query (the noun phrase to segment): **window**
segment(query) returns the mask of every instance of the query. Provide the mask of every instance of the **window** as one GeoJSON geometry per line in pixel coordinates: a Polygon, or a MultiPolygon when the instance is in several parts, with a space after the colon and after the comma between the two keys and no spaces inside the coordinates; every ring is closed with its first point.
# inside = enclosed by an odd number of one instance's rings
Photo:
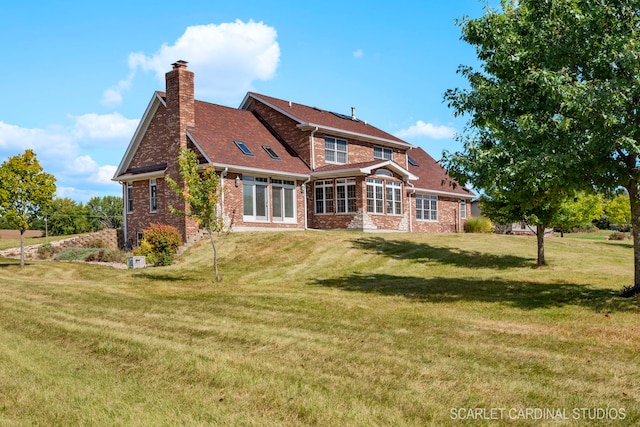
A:
{"type": "Polygon", "coordinates": [[[133,212],[133,183],[131,182],[127,182],[126,188],[127,206],[127,212],[129,213],[133,212]]]}
{"type": "Polygon", "coordinates": [[[371,178],[366,178],[367,188],[367,212],[372,213],[383,214],[383,180],[371,178]]]}
{"type": "Polygon", "coordinates": [[[245,220],[265,221],[268,220],[268,178],[247,176],[243,176],[243,214],[245,220]]]}
{"type": "Polygon", "coordinates": [[[156,212],[157,210],[157,182],[155,178],[149,180],[149,190],[150,212],[156,212]]]}
{"type": "Polygon", "coordinates": [[[325,180],[323,181],[316,181],[315,186],[315,201],[316,207],[315,211],[317,214],[332,213],[334,212],[333,199],[334,198],[333,191],[333,180],[325,180]]]}
{"type": "Polygon", "coordinates": [[[249,148],[248,148],[244,142],[238,141],[234,141],[235,145],[241,150],[243,154],[251,156],[253,156],[253,154],[249,148]]]}
{"type": "Polygon", "coordinates": [[[295,181],[272,179],[272,209],[273,221],[290,222],[295,222],[295,181]]]}
{"type": "Polygon", "coordinates": [[[416,216],[418,220],[431,221],[438,221],[438,202],[437,196],[431,195],[426,195],[416,194],[416,216]]]}
{"type": "Polygon", "coordinates": [[[400,182],[386,181],[385,185],[386,187],[386,213],[389,214],[402,215],[402,197],[401,199],[402,191],[401,192],[402,187],[400,182]]]}
{"type": "Polygon", "coordinates": [[[408,160],[409,164],[413,166],[418,167],[419,165],[412,157],[408,156],[408,160]]]}
{"type": "Polygon", "coordinates": [[[351,178],[349,179],[336,179],[336,213],[349,213],[356,212],[356,180],[351,178]]]}
{"type": "Polygon", "coordinates": [[[329,137],[325,137],[325,161],[332,163],[346,164],[348,159],[347,152],[347,142],[346,140],[329,137]]]}
{"type": "Polygon", "coordinates": [[[378,169],[375,173],[375,175],[391,177],[393,177],[393,173],[385,169],[378,169]]]}
{"type": "Polygon", "coordinates": [[[374,159],[379,159],[392,160],[392,150],[388,148],[378,147],[379,146],[374,146],[374,159]]]}
{"type": "Polygon", "coordinates": [[[269,155],[272,159],[276,160],[280,160],[280,158],[270,146],[267,146],[263,145],[262,147],[269,155]]]}
{"type": "Polygon", "coordinates": [[[141,243],[144,239],[144,233],[142,232],[137,232],[136,234],[137,242],[137,246],[140,246],[141,243]]]}
{"type": "Polygon", "coordinates": [[[467,217],[466,200],[462,199],[459,204],[460,204],[460,218],[462,219],[466,219],[467,217]]]}

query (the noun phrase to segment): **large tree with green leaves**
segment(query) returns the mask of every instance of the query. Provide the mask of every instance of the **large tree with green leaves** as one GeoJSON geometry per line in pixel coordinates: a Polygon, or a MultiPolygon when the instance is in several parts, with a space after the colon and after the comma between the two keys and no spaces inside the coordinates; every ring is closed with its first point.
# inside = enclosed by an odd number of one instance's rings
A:
{"type": "Polygon", "coordinates": [[[111,228],[116,229],[121,227],[123,221],[122,217],[123,207],[123,201],[121,197],[115,196],[96,197],[91,198],[86,204],[85,206],[89,216],[89,221],[90,229],[94,231],[101,230],[105,228],[111,228]]]}
{"type": "Polygon", "coordinates": [[[28,149],[22,154],[11,157],[0,165],[0,216],[20,231],[21,241],[21,251],[20,266],[24,268],[24,232],[30,228],[34,221],[51,202],[56,190],[55,179],[52,175],[45,173],[32,150],[28,149]]]}
{"type": "Polygon", "coordinates": [[[221,194],[220,179],[213,166],[207,166],[200,168],[196,154],[188,149],[181,149],[179,155],[179,171],[182,182],[180,184],[167,176],[167,182],[180,198],[186,202],[186,210],[180,210],[170,206],[171,212],[177,215],[185,216],[194,220],[208,232],[213,251],[215,276],[217,281],[221,280],[218,267],[217,256],[217,249],[214,234],[219,234],[224,228],[224,222],[218,211],[217,205],[221,194]]]}
{"type": "MultiPolygon", "coordinates": [[[[545,170],[557,178],[562,188],[578,188],[582,183],[608,191],[623,186],[629,194],[634,243],[634,287],[624,294],[631,295],[640,292],[640,109],[640,0],[620,0],[613,2],[598,0],[504,0],[501,11],[488,10],[480,19],[462,21],[463,38],[476,47],[483,68],[480,72],[466,67],[461,71],[470,80],[471,90],[450,93],[450,101],[457,110],[479,118],[471,121],[471,128],[489,133],[493,140],[502,143],[510,139],[524,156],[514,160],[535,161],[541,158],[558,157],[545,170]],[[530,134],[539,136],[538,130],[551,129],[559,138],[532,138],[512,139],[513,135],[500,131],[510,123],[530,134]],[[489,102],[479,103],[483,108],[473,108],[476,94],[489,102]],[[502,120],[495,131],[495,116],[502,120]],[[485,114],[491,121],[483,122],[485,114]],[[519,111],[523,105],[527,111],[519,111]]],[[[466,150],[475,150],[475,142],[470,142],[466,150]]]]}
{"type": "Polygon", "coordinates": [[[461,20],[462,38],[476,48],[476,53],[482,64],[481,70],[462,65],[458,71],[469,81],[469,89],[449,89],[444,96],[455,115],[469,117],[467,131],[459,137],[463,144],[463,152],[445,153],[444,161],[450,173],[461,181],[470,182],[485,193],[484,204],[492,221],[526,222],[535,229],[537,236],[537,265],[545,265],[544,232],[553,222],[559,213],[563,202],[574,194],[575,190],[584,186],[584,182],[576,179],[574,171],[564,167],[567,159],[578,155],[579,145],[567,144],[574,130],[572,124],[557,122],[557,111],[563,99],[545,89],[545,83],[541,77],[532,74],[531,70],[555,65],[554,59],[548,55],[549,46],[544,35],[546,29],[539,21],[545,18],[528,15],[526,9],[505,3],[502,14],[489,9],[482,18],[461,20]]]}

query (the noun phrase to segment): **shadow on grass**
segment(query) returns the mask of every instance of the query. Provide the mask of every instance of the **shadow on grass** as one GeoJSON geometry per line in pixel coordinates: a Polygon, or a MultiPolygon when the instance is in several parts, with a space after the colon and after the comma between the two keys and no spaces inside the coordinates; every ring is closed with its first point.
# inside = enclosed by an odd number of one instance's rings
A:
{"type": "Polygon", "coordinates": [[[618,291],[603,289],[594,289],[579,285],[566,283],[546,284],[499,280],[479,280],[437,277],[427,278],[381,274],[366,274],[354,273],[345,277],[313,280],[310,284],[356,292],[372,293],[387,296],[399,296],[420,302],[441,303],[450,303],[460,301],[498,303],[527,310],[541,308],[561,307],[570,305],[586,307],[598,312],[605,311],[640,311],[637,301],[621,299],[618,291]]]}
{"type": "Polygon", "coordinates": [[[368,237],[351,241],[355,248],[371,251],[393,258],[413,260],[417,262],[427,262],[431,261],[443,264],[454,265],[459,267],[505,269],[517,267],[536,267],[536,259],[528,258],[511,255],[496,255],[456,248],[438,247],[427,244],[401,240],[390,240],[380,237],[368,237]]]}
{"type": "Polygon", "coordinates": [[[174,274],[163,272],[142,272],[138,273],[134,273],[131,277],[156,281],[181,282],[186,281],[190,281],[194,280],[194,277],[190,275],[186,275],[182,272],[174,274]]]}

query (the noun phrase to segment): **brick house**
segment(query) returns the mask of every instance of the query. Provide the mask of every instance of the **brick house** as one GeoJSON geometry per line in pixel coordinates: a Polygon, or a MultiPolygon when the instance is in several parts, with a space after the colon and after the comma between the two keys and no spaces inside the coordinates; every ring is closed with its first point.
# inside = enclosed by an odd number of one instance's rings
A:
{"type": "Polygon", "coordinates": [[[346,229],[366,231],[449,232],[461,231],[470,212],[470,201],[475,195],[451,179],[443,168],[426,152],[357,118],[353,109],[351,115],[344,115],[250,92],[237,109],[194,100],[194,74],[179,60],[166,75],[166,93],[155,92],[113,178],[122,184],[124,204],[124,231],[127,241],[137,244],[145,228],[152,222],[172,224],[180,230],[185,241],[197,233],[197,225],[188,219],[171,215],[166,207],[184,208],[183,203],[167,185],[165,175],[178,180],[178,152],[181,147],[190,148],[198,154],[201,164],[213,165],[220,175],[222,191],[219,208],[225,220],[234,230],[261,229],[346,229]]]}

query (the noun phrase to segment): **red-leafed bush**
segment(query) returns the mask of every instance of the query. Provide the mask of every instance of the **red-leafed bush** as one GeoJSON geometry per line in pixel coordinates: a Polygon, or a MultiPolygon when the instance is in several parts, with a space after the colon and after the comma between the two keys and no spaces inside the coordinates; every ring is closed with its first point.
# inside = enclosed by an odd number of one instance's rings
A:
{"type": "Polygon", "coordinates": [[[153,257],[156,266],[172,265],[174,255],[182,243],[181,235],[177,228],[173,226],[165,224],[154,223],[144,230],[144,239],[150,244],[153,257]]]}

